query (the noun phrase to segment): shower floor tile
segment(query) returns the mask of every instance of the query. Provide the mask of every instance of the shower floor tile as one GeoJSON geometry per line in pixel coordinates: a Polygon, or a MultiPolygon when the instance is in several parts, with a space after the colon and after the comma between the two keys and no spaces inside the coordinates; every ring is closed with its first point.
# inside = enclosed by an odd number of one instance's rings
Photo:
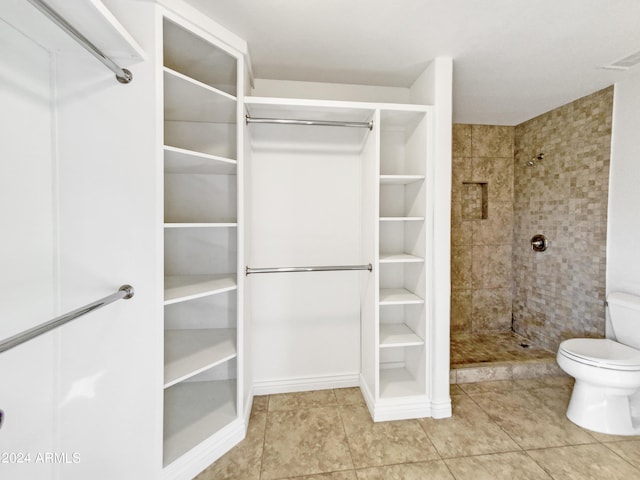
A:
{"type": "Polygon", "coordinates": [[[553,376],[560,376],[565,375],[557,365],[555,358],[555,353],[534,345],[527,339],[512,332],[498,332],[494,333],[470,334],[459,334],[451,336],[451,366],[450,377],[451,383],[456,384],[520,380],[553,376]]]}
{"type": "Polygon", "coordinates": [[[475,366],[479,364],[547,359],[555,359],[555,353],[531,344],[526,338],[511,332],[497,333],[467,334],[455,334],[451,336],[451,368],[466,366],[475,366]]]}

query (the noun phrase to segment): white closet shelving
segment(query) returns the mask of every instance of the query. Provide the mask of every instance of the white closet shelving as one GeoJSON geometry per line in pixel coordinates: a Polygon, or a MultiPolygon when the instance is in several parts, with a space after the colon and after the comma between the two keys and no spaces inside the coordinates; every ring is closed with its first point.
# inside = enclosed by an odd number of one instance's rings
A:
{"type": "Polygon", "coordinates": [[[385,413],[373,416],[385,420],[410,417],[427,404],[427,348],[428,322],[425,305],[427,297],[427,273],[429,214],[428,195],[429,127],[429,107],[394,106],[380,109],[379,207],[378,230],[379,247],[378,280],[379,284],[378,307],[378,344],[379,350],[377,403],[386,407],[385,413]],[[411,404],[411,413],[402,409],[411,404]]]}
{"type": "Polygon", "coordinates": [[[223,429],[239,418],[241,396],[238,391],[238,249],[237,110],[237,85],[238,57],[216,45],[214,40],[200,36],[190,28],[168,18],[163,18],[164,152],[164,242],[165,303],[164,416],[164,466],[170,465],[206,441],[211,441],[223,429]]]}

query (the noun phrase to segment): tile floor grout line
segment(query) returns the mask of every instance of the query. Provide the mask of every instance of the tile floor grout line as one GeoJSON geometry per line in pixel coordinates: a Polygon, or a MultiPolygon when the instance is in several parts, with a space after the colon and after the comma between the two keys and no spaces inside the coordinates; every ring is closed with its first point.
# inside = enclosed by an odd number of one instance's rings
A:
{"type": "MultiPolygon", "coordinates": [[[[339,416],[346,442],[347,442],[347,448],[348,448],[352,466],[357,478],[357,472],[352,450],[351,443],[349,440],[349,437],[347,433],[342,414],[342,407],[345,405],[341,405],[337,405],[338,416],[339,416]]],[[[333,389],[333,393],[336,398],[336,404],[337,402],[337,397],[335,394],[335,389],[333,389]]]]}
{"type": "Polygon", "coordinates": [[[468,394],[468,396],[475,405],[488,417],[490,421],[498,427],[513,443],[519,447],[520,451],[526,451],[522,445],[512,436],[493,418],[491,414],[484,409],[472,396],[473,395],[468,394]]]}
{"type": "MultiPolygon", "coordinates": [[[[637,466],[632,463],[620,454],[611,448],[606,443],[602,442],[600,444],[602,445],[617,456],[626,463],[630,465],[631,467],[636,469],[636,470],[640,471],[640,467],[637,466]]],[[[614,443],[616,442],[612,442],[610,443],[614,443]]]]}
{"type": "MultiPolygon", "coordinates": [[[[427,439],[431,445],[438,456],[438,460],[443,461],[444,461],[444,458],[431,438],[427,430],[421,421],[417,420],[416,420],[418,425],[422,430],[427,438],[427,439]]],[[[427,418],[433,418],[431,417],[424,417],[427,418]]]]}
{"type": "Polygon", "coordinates": [[[266,447],[266,440],[267,432],[269,421],[270,407],[269,409],[270,403],[271,395],[267,395],[266,404],[266,413],[264,433],[263,432],[262,452],[260,458],[259,480],[262,480],[263,476],[264,458],[266,447]]]}
{"type": "Polygon", "coordinates": [[[531,456],[527,450],[524,450],[524,454],[529,458],[539,467],[553,480],[557,480],[549,470],[543,465],[537,461],[536,460],[536,459],[531,456]]]}

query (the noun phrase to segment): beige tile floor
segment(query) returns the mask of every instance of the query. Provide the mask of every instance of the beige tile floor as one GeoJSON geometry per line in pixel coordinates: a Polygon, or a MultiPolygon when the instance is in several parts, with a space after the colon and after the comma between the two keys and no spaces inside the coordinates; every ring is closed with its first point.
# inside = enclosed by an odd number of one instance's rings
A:
{"type": "Polygon", "coordinates": [[[445,480],[640,480],[640,437],[617,437],[599,434],[578,427],[565,418],[565,413],[573,381],[567,377],[547,377],[530,380],[510,380],[452,385],[453,418],[437,420],[428,418],[413,420],[373,423],[358,388],[352,388],[255,397],[247,438],[199,475],[196,480],[445,480]]]}

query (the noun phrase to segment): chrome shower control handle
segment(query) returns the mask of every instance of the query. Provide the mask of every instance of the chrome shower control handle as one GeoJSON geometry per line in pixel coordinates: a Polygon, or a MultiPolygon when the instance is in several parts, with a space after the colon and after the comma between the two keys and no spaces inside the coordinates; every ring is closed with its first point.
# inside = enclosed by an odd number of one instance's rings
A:
{"type": "Polygon", "coordinates": [[[548,246],[548,241],[544,235],[540,234],[537,234],[532,237],[530,241],[531,245],[533,251],[538,252],[543,252],[547,250],[548,246]]]}

